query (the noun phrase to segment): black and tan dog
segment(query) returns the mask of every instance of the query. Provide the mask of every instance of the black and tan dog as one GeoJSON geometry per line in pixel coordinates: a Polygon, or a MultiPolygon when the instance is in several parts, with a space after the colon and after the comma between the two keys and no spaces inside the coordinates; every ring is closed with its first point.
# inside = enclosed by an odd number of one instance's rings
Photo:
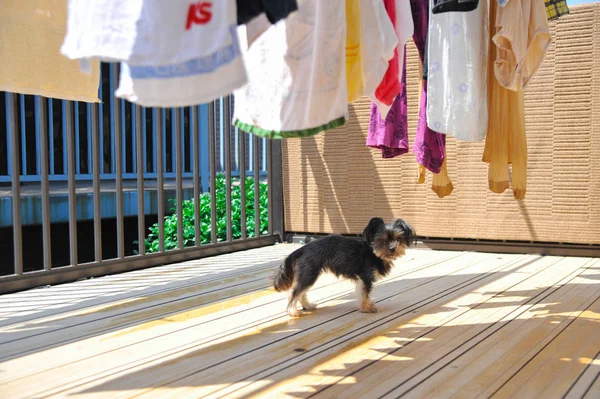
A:
{"type": "Polygon", "coordinates": [[[393,265],[393,261],[403,256],[406,250],[415,240],[415,233],[413,228],[401,218],[387,226],[381,218],[372,218],[364,230],[361,240],[332,235],[311,242],[291,253],[280,267],[274,278],[274,287],[276,291],[286,291],[292,289],[287,309],[288,314],[293,317],[299,317],[302,312],[296,307],[299,301],[303,310],[313,310],[317,307],[308,301],[306,296],[307,292],[314,284],[322,272],[330,272],[339,277],[347,278],[356,282],[359,311],[367,313],[374,313],[378,310],[369,295],[376,280],[389,274],[393,265]]]}

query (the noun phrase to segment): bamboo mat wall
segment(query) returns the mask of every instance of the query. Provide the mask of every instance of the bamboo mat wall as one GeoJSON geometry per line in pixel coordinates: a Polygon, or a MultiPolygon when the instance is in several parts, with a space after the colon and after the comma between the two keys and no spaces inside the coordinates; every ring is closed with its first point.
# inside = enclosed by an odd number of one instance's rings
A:
{"type": "MultiPolygon", "coordinates": [[[[490,192],[487,186],[487,165],[482,162],[483,143],[463,143],[449,138],[447,148],[449,174],[456,190],[448,197],[440,200],[431,190],[431,173],[424,184],[417,184],[417,167],[414,156],[410,153],[395,159],[381,159],[381,153],[365,146],[371,104],[365,97],[350,106],[350,122],[345,127],[310,138],[285,140],[284,145],[284,183],[286,230],[292,232],[359,234],[372,216],[380,216],[386,219],[402,217],[414,225],[419,235],[429,237],[600,244],[600,4],[571,7],[571,14],[551,24],[553,44],[541,69],[526,93],[528,156],[528,189],[525,201],[515,201],[510,190],[501,195],[490,192]]],[[[418,57],[415,46],[410,42],[407,56],[410,146],[414,143],[418,105],[418,57]]]]}

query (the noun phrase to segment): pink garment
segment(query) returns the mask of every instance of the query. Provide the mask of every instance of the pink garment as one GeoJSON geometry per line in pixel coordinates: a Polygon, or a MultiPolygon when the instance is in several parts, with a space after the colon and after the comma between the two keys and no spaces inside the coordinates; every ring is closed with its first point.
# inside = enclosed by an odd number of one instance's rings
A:
{"type": "MultiPolygon", "coordinates": [[[[408,151],[407,110],[407,98],[405,88],[405,77],[403,73],[403,87],[402,94],[397,97],[388,116],[382,121],[377,108],[373,103],[367,141],[368,146],[381,149],[383,158],[388,158],[404,154],[408,151]]],[[[445,135],[434,131],[428,128],[426,119],[427,91],[427,82],[424,80],[422,87],[419,116],[415,141],[412,152],[416,155],[417,162],[435,174],[440,173],[444,159],[446,139],[445,135]]],[[[428,0],[410,0],[414,25],[413,39],[419,53],[422,63],[425,55],[428,27],[428,10],[429,4],[428,0]]]]}

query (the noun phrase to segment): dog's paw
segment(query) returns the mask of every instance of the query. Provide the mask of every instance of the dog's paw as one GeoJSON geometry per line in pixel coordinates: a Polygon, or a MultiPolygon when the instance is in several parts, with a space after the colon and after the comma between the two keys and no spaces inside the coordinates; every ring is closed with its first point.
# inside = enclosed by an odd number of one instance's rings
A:
{"type": "Polygon", "coordinates": [[[377,313],[377,308],[374,303],[370,303],[368,304],[362,305],[359,307],[359,311],[363,313],[377,313]]]}
{"type": "Polygon", "coordinates": [[[300,310],[296,309],[288,309],[287,312],[290,317],[300,317],[302,316],[302,312],[300,310]]]}
{"type": "Polygon", "coordinates": [[[303,306],[303,310],[309,311],[313,311],[317,309],[317,305],[312,303],[307,303],[307,304],[303,306]]]}

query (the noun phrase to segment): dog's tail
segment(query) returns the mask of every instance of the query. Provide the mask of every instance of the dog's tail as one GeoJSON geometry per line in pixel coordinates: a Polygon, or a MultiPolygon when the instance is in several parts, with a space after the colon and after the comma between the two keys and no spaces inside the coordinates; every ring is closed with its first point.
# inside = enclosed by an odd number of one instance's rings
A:
{"type": "Polygon", "coordinates": [[[275,274],[273,284],[275,290],[279,292],[286,291],[292,287],[294,279],[294,265],[296,256],[292,252],[285,260],[283,264],[281,264],[278,270],[275,274]]]}

